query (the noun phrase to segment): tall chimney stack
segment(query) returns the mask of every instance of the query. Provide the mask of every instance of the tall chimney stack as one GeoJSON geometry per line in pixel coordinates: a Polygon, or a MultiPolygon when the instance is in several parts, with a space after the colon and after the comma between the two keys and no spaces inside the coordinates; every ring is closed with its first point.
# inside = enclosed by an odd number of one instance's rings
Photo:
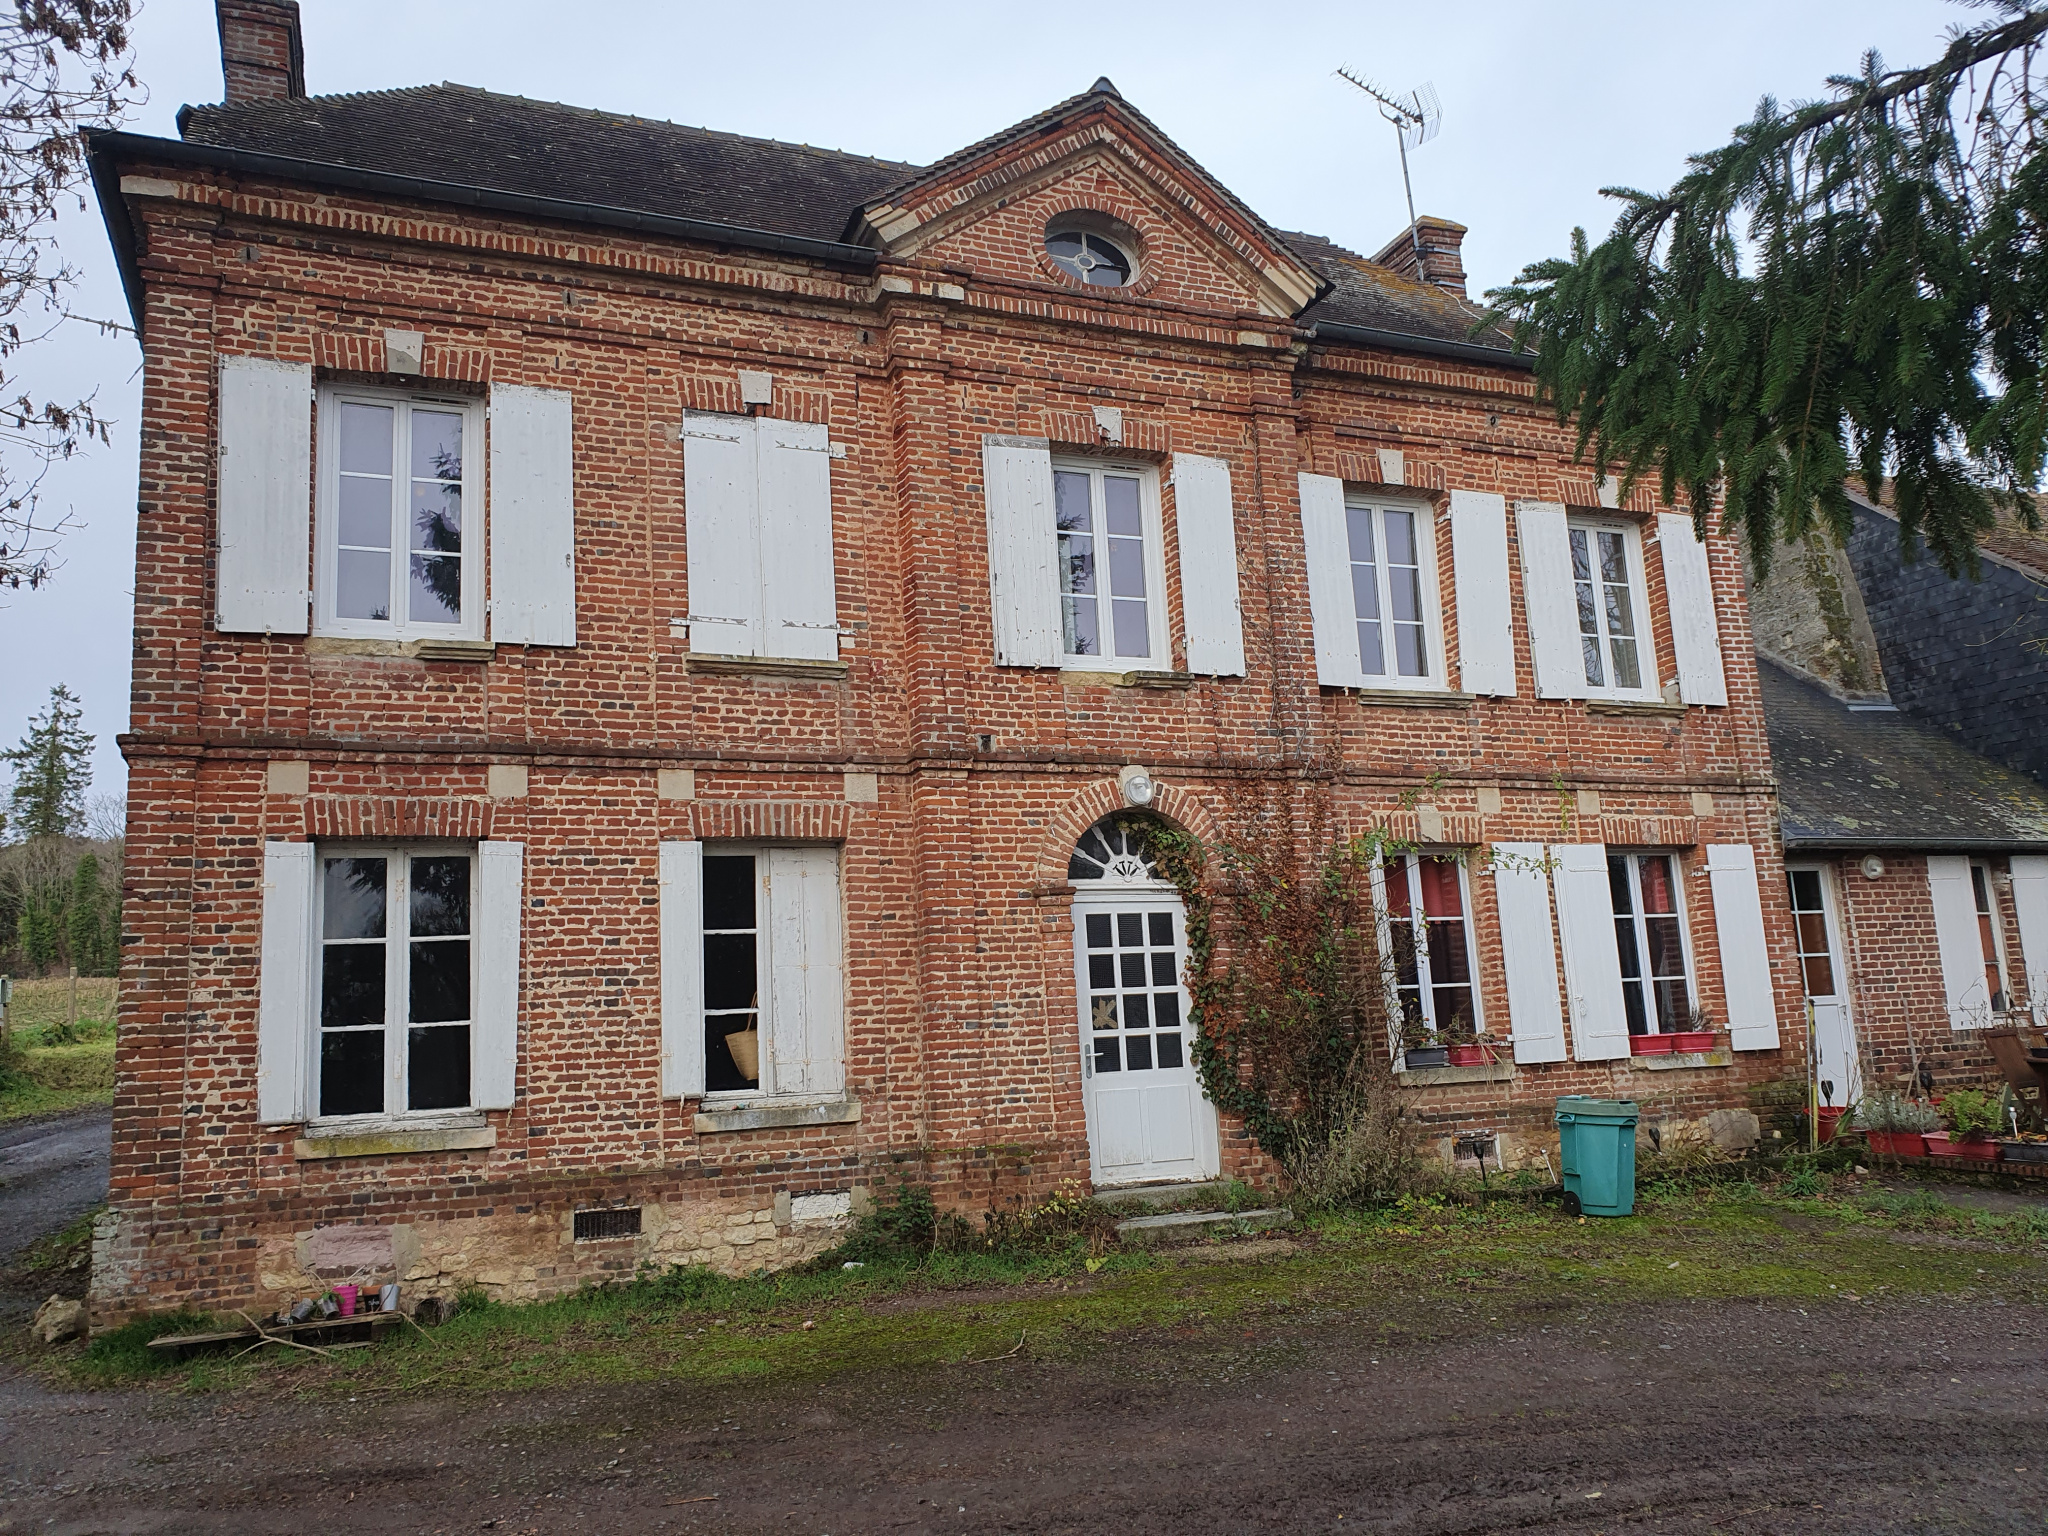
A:
{"type": "Polygon", "coordinates": [[[299,9],[297,0],[215,0],[225,87],[224,102],[230,106],[265,100],[303,99],[306,95],[299,9]]]}
{"type": "Polygon", "coordinates": [[[1466,275],[1462,264],[1461,247],[1466,227],[1442,218],[1425,215],[1417,219],[1413,237],[1406,228],[1372,259],[1377,264],[1406,277],[1437,286],[1461,297],[1466,296],[1466,275]],[[1419,271],[1415,246],[1421,246],[1421,262],[1419,271]]]}

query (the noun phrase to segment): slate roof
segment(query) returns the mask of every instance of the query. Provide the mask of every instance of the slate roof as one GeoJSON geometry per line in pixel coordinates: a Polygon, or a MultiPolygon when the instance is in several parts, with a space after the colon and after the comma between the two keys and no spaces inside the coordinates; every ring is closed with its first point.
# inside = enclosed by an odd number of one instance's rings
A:
{"type": "Polygon", "coordinates": [[[500,94],[452,83],[399,90],[185,108],[179,122],[185,141],[513,193],[706,221],[827,241],[840,241],[853,209],[918,172],[909,164],[500,94]]]}
{"type": "MultiPolygon", "coordinates": [[[[1097,87],[927,167],[508,95],[452,83],[396,90],[183,108],[178,122],[186,143],[533,198],[551,199],[827,242],[845,242],[859,210],[1080,104],[1107,85],[1097,87]]],[[[1506,336],[1470,334],[1480,309],[1441,289],[1400,276],[1318,235],[1271,232],[1333,287],[1301,317],[1304,323],[1326,322],[1506,353],[1506,336]]],[[[1150,128],[1143,116],[1119,97],[1120,109],[1150,128]]]]}
{"type": "Polygon", "coordinates": [[[1853,710],[1815,684],[1759,654],[1762,701],[1782,808],[1782,835],[1788,850],[1911,848],[1965,850],[2048,848],[2048,790],[2032,779],[1991,762],[1908,715],[1889,711],[1853,710]]]}

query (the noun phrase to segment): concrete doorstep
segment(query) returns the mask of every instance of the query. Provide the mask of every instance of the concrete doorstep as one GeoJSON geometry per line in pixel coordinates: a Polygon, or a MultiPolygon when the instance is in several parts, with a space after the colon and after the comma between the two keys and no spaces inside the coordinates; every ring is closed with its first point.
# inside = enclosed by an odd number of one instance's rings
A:
{"type": "Polygon", "coordinates": [[[1293,1225],[1296,1219],[1293,1212],[1285,1208],[1275,1207],[1240,1212],[1212,1211],[1186,1211],[1125,1219],[1117,1224],[1117,1233],[1123,1241],[1140,1247],[1196,1240],[1227,1231],[1269,1231],[1293,1225]]]}

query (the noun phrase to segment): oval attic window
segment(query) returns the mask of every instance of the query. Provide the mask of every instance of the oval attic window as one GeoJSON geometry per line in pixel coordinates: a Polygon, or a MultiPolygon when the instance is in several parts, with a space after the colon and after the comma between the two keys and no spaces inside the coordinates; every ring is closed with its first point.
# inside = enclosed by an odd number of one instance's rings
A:
{"type": "Polygon", "coordinates": [[[1136,263],[1124,247],[1098,230],[1062,221],[1048,228],[1045,238],[1048,254],[1059,267],[1082,283],[1093,286],[1118,287],[1127,285],[1134,275],[1136,263]]]}

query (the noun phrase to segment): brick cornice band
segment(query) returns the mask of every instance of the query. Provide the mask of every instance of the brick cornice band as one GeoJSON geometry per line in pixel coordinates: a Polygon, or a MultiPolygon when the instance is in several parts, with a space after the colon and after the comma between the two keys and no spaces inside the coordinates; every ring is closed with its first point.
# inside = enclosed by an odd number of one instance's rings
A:
{"type": "Polygon", "coordinates": [[[685,836],[703,840],[766,840],[845,841],[852,825],[852,807],[841,801],[765,801],[693,802],[684,817],[685,836]]]}
{"type": "Polygon", "coordinates": [[[490,836],[493,806],[487,801],[464,799],[310,797],[304,804],[305,833],[312,839],[400,838],[475,841],[490,836]]]}

